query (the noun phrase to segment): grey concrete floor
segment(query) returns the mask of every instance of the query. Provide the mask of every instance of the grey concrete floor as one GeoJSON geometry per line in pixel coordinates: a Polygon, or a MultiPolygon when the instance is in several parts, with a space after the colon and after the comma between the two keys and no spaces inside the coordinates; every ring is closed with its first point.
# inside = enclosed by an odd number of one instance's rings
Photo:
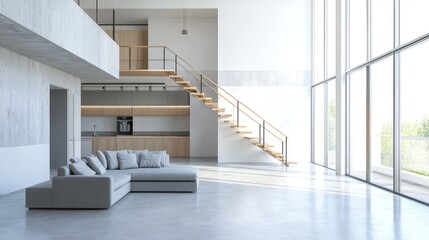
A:
{"type": "Polygon", "coordinates": [[[429,206],[411,200],[345,176],[336,176],[332,171],[310,164],[293,165],[287,168],[276,163],[270,164],[222,164],[182,159],[174,164],[197,166],[200,170],[200,185],[198,193],[130,193],[108,210],[28,210],[24,207],[25,195],[23,190],[0,197],[0,239],[265,239],[408,239],[429,239],[429,206]]]}

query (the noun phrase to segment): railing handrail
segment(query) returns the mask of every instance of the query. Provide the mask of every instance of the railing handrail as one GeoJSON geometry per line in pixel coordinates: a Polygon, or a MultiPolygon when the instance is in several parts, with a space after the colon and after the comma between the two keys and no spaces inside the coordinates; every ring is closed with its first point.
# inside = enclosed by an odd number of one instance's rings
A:
{"type": "MultiPolygon", "coordinates": [[[[275,127],[252,109],[245,104],[223,88],[213,81],[203,73],[191,64],[181,57],[175,52],[167,46],[158,45],[152,46],[147,46],[127,45],[123,45],[122,48],[162,48],[167,49],[179,59],[185,63],[196,72],[216,87],[221,90],[234,100],[240,103],[240,107],[239,111],[241,111],[244,113],[254,121],[259,124],[259,122],[254,119],[241,109],[241,107],[244,107],[263,121],[264,121],[266,125],[268,124],[269,126],[280,134],[287,138],[287,135],[282,132],[275,127]]],[[[201,81],[207,86],[215,92],[220,95],[231,104],[235,107],[238,108],[235,104],[231,102],[217,90],[214,89],[202,79],[200,79],[191,72],[192,75],[197,79],[201,81]]],[[[178,64],[181,66],[185,69],[189,71],[186,67],[181,64],[178,64]]],[[[269,131],[274,136],[279,139],[276,135],[269,131]]]]}

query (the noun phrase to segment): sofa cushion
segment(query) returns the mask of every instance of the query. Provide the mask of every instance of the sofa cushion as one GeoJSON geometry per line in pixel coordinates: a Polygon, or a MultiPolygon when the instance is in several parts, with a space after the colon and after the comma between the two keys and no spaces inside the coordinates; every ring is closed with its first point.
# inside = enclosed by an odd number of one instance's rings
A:
{"type": "Polygon", "coordinates": [[[141,157],[139,167],[142,168],[160,168],[161,166],[161,160],[162,156],[160,154],[156,154],[146,153],[144,154],[142,154],[141,157]]]}
{"type": "Polygon", "coordinates": [[[71,172],[72,172],[76,175],[83,175],[88,176],[97,174],[91,169],[82,161],[79,162],[70,164],[70,168],[71,172]]]}
{"type": "Polygon", "coordinates": [[[128,150],[128,153],[135,153],[137,155],[137,159],[140,159],[141,157],[141,153],[146,153],[149,151],[147,150],[128,150]]]}
{"type": "Polygon", "coordinates": [[[126,173],[124,174],[119,172],[122,172],[119,170],[114,170],[112,171],[117,171],[120,173],[112,173],[108,172],[102,176],[108,176],[112,178],[113,182],[113,189],[116,190],[125,185],[131,181],[131,175],[126,173]]]}
{"type": "Polygon", "coordinates": [[[95,171],[97,175],[102,175],[106,173],[106,170],[102,164],[97,157],[93,156],[89,156],[85,157],[87,161],[89,166],[95,171]]]}
{"type": "Polygon", "coordinates": [[[70,163],[76,163],[82,161],[85,163],[87,163],[87,162],[84,158],[80,159],[82,158],[71,158],[69,159],[70,163]]]}
{"type": "Polygon", "coordinates": [[[119,164],[118,159],[117,157],[118,153],[128,153],[127,150],[124,150],[120,151],[106,151],[104,152],[106,157],[108,168],[109,169],[117,169],[119,168],[119,164]]]}
{"type": "Polygon", "coordinates": [[[138,168],[137,162],[133,159],[127,159],[123,160],[119,160],[119,167],[121,170],[126,169],[138,168]]]}
{"type": "Polygon", "coordinates": [[[142,153],[141,156],[142,157],[146,159],[150,159],[149,154],[155,155],[159,155],[161,158],[161,167],[165,167],[167,165],[166,162],[166,151],[149,151],[146,153],[142,153]]]}
{"type": "Polygon", "coordinates": [[[131,181],[197,181],[198,177],[198,169],[193,167],[171,166],[161,168],[144,168],[121,170],[109,170],[108,172],[109,174],[118,173],[126,173],[131,175],[131,181]]]}
{"type": "Polygon", "coordinates": [[[130,153],[118,152],[118,158],[119,162],[121,160],[132,160],[136,162],[137,164],[137,154],[133,153],[130,153]]]}
{"type": "Polygon", "coordinates": [[[100,162],[101,162],[105,169],[107,169],[107,161],[105,156],[103,152],[99,150],[96,153],[96,155],[98,158],[100,162]]]}

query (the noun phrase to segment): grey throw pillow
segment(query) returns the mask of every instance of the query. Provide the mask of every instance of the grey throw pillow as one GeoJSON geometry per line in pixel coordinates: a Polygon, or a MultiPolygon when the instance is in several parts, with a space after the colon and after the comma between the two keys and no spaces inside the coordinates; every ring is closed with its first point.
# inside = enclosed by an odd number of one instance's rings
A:
{"type": "Polygon", "coordinates": [[[91,169],[82,161],[79,162],[70,164],[70,170],[76,175],[87,175],[85,176],[95,175],[95,172],[91,169]]]}
{"type": "Polygon", "coordinates": [[[99,150],[96,153],[97,157],[105,169],[107,169],[107,161],[105,156],[103,152],[99,150]]]}
{"type": "Polygon", "coordinates": [[[128,153],[135,153],[137,155],[137,159],[140,159],[141,153],[146,153],[149,151],[147,150],[128,150],[128,153]]]}
{"type": "Polygon", "coordinates": [[[137,155],[134,153],[127,153],[119,152],[118,154],[118,158],[119,162],[121,160],[132,160],[136,162],[137,164],[137,155]]]}
{"type": "Polygon", "coordinates": [[[89,157],[85,157],[87,161],[89,166],[95,171],[97,175],[102,175],[106,173],[106,170],[102,164],[97,157],[93,156],[87,156],[89,157]]]}
{"type": "Polygon", "coordinates": [[[142,154],[141,157],[139,167],[142,168],[160,168],[161,166],[161,158],[162,158],[161,154],[156,154],[148,153],[146,154],[142,154]]]}
{"type": "Polygon", "coordinates": [[[123,153],[127,154],[128,153],[127,150],[123,150],[119,151],[105,151],[104,153],[106,157],[108,169],[117,169],[119,168],[119,164],[117,156],[118,153],[123,153]]]}
{"type": "Polygon", "coordinates": [[[128,160],[119,160],[119,166],[121,170],[126,169],[138,168],[137,162],[135,160],[131,159],[126,159],[128,160]]]}
{"type": "Polygon", "coordinates": [[[84,159],[78,158],[71,158],[68,160],[72,163],[77,163],[81,161],[85,162],[86,163],[88,162],[83,158],[84,159]]]}
{"type": "Polygon", "coordinates": [[[166,162],[166,151],[149,151],[146,153],[142,153],[142,157],[148,159],[148,154],[150,154],[159,155],[160,157],[160,161],[161,167],[165,167],[167,165],[166,162]]]}

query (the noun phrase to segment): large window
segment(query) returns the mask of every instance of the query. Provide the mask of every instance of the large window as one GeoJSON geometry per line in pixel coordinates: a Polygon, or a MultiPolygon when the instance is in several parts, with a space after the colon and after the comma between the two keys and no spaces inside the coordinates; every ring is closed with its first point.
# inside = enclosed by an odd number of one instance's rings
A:
{"type": "Polygon", "coordinates": [[[335,18],[336,4],[335,0],[318,0],[313,2],[313,10],[314,14],[313,21],[313,43],[314,48],[313,57],[313,77],[312,98],[312,154],[312,162],[330,168],[335,168],[335,120],[336,116],[335,107],[335,95],[336,53],[336,35],[335,31],[336,25],[335,18]]]}
{"type": "Polygon", "coordinates": [[[393,107],[393,57],[389,57],[373,64],[369,67],[370,71],[370,127],[370,157],[369,161],[371,166],[369,174],[370,182],[388,189],[393,190],[393,107]]]}
{"type": "Polygon", "coordinates": [[[366,99],[366,69],[364,68],[349,75],[349,79],[350,93],[349,97],[350,115],[349,123],[350,129],[349,139],[350,143],[350,162],[349,166],[350,174],[358,178],[366,179],[365,171],[366,169],[366,99]]]}
{"type": "Polygon", "coordinates": [[[429,60],[429,41],[422,43],[400,52],[400,113],[400,151],[401,183],[400,192],[418,199],[429,202],[429,105],[428,107],[429,73],[427,67],[429,60]]]}
{"type": "MultiPolygon", "coordinates": [[[[354,0],[346,0],[346,46],[342,51],[346,52],[346,94],[345,107],[346,129],[345,138],[347,165],[346,174],[418,200],[429,203],[429,111],[428,103],[429,75],[426,65],[429,61],[429,25],[423,23],[429,22],[429,0],[374,0],[370,1],[354,0]]],[[[336,45],[335,40],[335,0],[317,1],[313,0],[314,24],[314,70],[312,116],[313,162],[335,170],[335,128],[336,124],[335,99],[335,50],[336,45]]]]}

